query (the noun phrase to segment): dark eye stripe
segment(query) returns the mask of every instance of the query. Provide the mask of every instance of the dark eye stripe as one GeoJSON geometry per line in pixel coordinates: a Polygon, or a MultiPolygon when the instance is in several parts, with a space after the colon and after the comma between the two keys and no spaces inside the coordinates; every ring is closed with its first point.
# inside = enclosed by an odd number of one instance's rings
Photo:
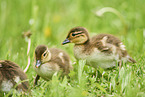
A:
{"type": "Polygon", "coordinates": [[[72,36],[78,35],[83,33],[81,32],[79,33],[72,33],[72,36]]]}
{"type": "Polygon", "coordinates": [[[44,52],[46,53],[43,53],[44,58],[46,56],[48,52],[44,52]]]}

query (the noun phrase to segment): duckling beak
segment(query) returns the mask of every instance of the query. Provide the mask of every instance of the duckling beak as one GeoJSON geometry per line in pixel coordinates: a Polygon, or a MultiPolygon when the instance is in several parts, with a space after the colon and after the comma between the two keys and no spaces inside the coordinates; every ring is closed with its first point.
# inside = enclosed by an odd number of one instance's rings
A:
{"type": "Polygon", "coordinates": [[[63,42],[62,45],[69,43],[70,43],[70,41],[67,37],[63,42]]]}
{"type": "Polygon", "coordinates": [[[41,61],[39,60],[37,60],[35,65],[37,69],[41,64],[41,61]]]}

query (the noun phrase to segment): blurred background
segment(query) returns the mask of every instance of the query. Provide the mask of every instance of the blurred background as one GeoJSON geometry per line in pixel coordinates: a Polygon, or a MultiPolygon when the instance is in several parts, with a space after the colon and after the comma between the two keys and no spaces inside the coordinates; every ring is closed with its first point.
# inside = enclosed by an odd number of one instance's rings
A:
{"type": "Polygon", "coordinates": [[[8,59],[13,61],[19,64],[24,68],[27,63],[27,54],[26,56],[27,48],[27,44],[26,40],[22,37],[22,33],[29,31],[32,33],[31,39],[32,39],[31,43],[31,48],[30,53],[31,57],[31,61],[33,61],[33,53],[36,46],[40,44],[44,44],[50,47],[57,47],[66,50],[70,55],[73,60],[72,44],[62,46],[61,43],[66,37],[69,30],[74,27],[78,26],[82,26],[87,28],[92,35],[99,33],[108,33],[113,34],[119,37],[124,43],[129,51],[132,55],[136,55],[136,52],[141,52],[143,48],[143,31],[145,28],[145,24],[144,20],[145,14],[145,6],[143,5],[145,2],[144,0],[125,0],[127,1],[121,0],[113,0],[109,1],[103,0],[74,0],[29,0],[0,0],[0,60],[8,59]],[[111,7],[119,11],[123,17],[125,22],[128,27],[124,35],[124,27],[120,19],[114,14],[110,12],[105,13],[103,17],[97,17],[95,12],[105,7],[111,7]]]}
{"type": "Polygon", "coordinates": [[[23,70],[27,64],[27,40],[22,37],[22,33],[29,31],[32,33],[31,40],[31,45],[30,54],[31,64],[30,68],[27,73],[30,80],[34,79],[30,78],[36,74],[32,68],[34,57],[34,50],[37,45],[42,44],[48,45],[48,47],[55,47],[60,48],[66,51],[71,56],[72,61],[76,61],[73,55],[73,44],[62,46],[61,44],[67,35],[69,30],[74,27],[79,26],[86,27],[89,31],[91,36],[95,35],[99,33],[109,33],[114,35],[118,37],[122,40],[131,56],[137,60],[138,60],[140,56],[145,56],[144,48],[145,28],[145,0],[0,0],[0,60],[3,60],[7,59],[16,62],[23,70]],[[111,7],[118,11],[123,19],[124,25],[118,16],[112,12],[106,12],[103,16],[99,17],[96,14],[96,12],[105,7],[111,7]]]}

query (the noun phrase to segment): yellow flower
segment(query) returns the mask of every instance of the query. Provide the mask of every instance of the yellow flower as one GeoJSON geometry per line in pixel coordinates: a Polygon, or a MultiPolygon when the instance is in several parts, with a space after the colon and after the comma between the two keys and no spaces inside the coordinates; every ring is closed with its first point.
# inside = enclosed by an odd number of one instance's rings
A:
{"type": "Polygon", "coordinates": [[[51,35],[51,28],[49,27],[45,27],[43,31],[44,33],[45,38],[46,37],[50,37],[51,35]]]}

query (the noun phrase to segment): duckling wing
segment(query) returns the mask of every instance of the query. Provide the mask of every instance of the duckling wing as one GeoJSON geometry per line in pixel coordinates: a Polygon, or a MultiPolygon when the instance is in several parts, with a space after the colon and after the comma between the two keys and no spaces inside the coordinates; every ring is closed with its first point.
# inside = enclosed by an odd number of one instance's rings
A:
{"type": "Polygon", "coordinates": [[[68,55],[63,51],[59,49],[53,48],[50,49],[50,50],[52,54],[52,59],[51,60],[58,64],[60,67],[61,69],[62,67],[63,71],[67,73],[68,71],[69,73],[69,69],[70,65],[69,67],[70,63],[70,59],[68,55]]]}
{"type": "Polygon", "coordinates": [[[96,49],[97,47],[99,51],[100,49],[100,51],[106,53],[110,53],[108,54],[112,53],[116,46],[120,43],[121,43],[121,41],[112,35],[106,34],[100,34],[96,36],[91,39],[91,42],[94,46],[95,44],[96,49]],[[114,37],[114,41],[113,39],[114,37]]]}
{"type": "Polygon", "coordinates": [[[128,55],[127,51],[125,47],[125,44],[124,46],[120,39],[110,34],[100,34],[92,38],[92,42],[93,40],[95,45],[96,43],[96,47],[102,52],[108,53],[111,54],[111,53],[115,55],[115,54],[118,55],[119,55],[119,59],[122,60],[123,58],[127,59],[128,63],[129,62],[135,63],[136,61],[128,55]]]}

